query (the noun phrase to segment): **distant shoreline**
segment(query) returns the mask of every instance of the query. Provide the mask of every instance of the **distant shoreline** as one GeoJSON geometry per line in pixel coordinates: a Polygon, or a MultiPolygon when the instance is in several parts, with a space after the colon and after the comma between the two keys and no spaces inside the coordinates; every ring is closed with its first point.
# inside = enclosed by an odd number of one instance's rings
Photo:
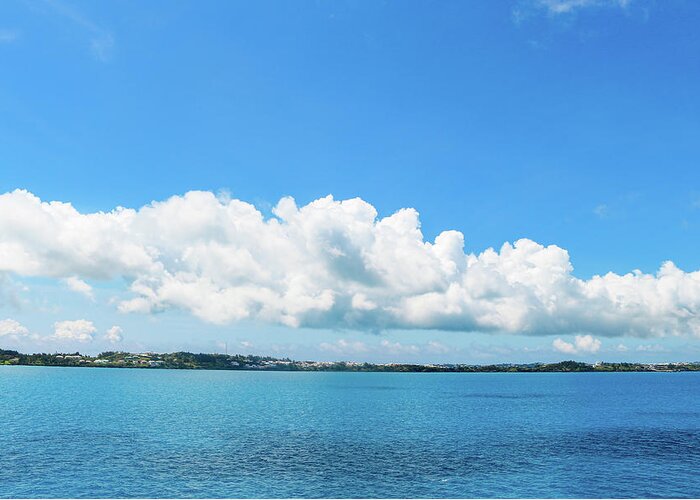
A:
{"type": "Polygon", "coordinates": [[[462,364],[429,364],[387,363],[383,364],[340,361],[336,362],[300,361],[261,356],[179,352],[169,353],[131,353],[120,351],[106,351],[95,356],[83,355],[79,353],[23,354],[17,351],[0,349],[0,365],[21,366],[42,366],[155,369],[197,370],[261,371],[310,372],[378,372],[401,373],[558,373],[581,372],[611,373],[616,372],[683,372],[700,371],[700,362],[686,363],[615,363],[603,362],[592,364],[573,361],[564,361],[553,363],[508,364],[508,363],[484,365],[462,364]]]}

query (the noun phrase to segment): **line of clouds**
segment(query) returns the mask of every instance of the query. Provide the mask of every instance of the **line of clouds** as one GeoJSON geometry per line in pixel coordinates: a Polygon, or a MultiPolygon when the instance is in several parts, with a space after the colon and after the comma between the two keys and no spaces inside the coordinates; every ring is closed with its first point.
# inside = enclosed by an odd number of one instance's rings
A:
{"type": "MultiPolygon", "coordinates": [[[[445,355],[449,353],[460,353],[483,359],[506,356],[520,355],[535,352],[544,353],[552,351],[574,357],[583,357],[602,352],[611,352],[626,353],[631,349],[623,343],[602,350],[602,341],[589,335],[578,335],[570,343],[558,337],[552,342],[550,350],[542,346],[521,348],[509,346],[487,345],[473,343],[467,347],[457,348],[432,340],[422,343],[406,343],[384,339],[370,343],[365,341],[340,339],[322,342],[317,345],[318,352],[328,353],[340,358],[361,359],[368,356],[382,356],[389,355],[395,358],[408,360],[427,355],[445,355]]],[[[53,334],[44,335],[34,332],[13,318],[0,319],[0,341],[9,340],[16,343],[26,339],[39,346],[52,346],[76,344],[88,344],[100,339],[114,345],[118,345],[124,340],[123,329],[115,324],[97,338],[98,329],[92,321],[83,319],[58,321],[53,324],[53,334]]],[[[669,352],[668,348],[657,343],[637,345],[634,349],[637,353],[654,354],[669,352]]],[[[246,340],[229,345],[236,350],[253,352],[257,347],[251,342],[246,340]]],[[[266,346],[265,351],[287,352],[290,346],[266,346]]],[[[220,341],[218,348],[229,347],[228,343],[220,341]]]]}
{"type": "Polygon", "coordinates": [[[341,356],[363,356],[369,354],[389,354],[395,357],[414,357],[427,354],[438,355],[446,354],[454,349],[434,340],[429,341],[423,344],[405,343],[383,339],[376,344],[372,344],[361,341],[340,339],[333,342],[323,342],[318,345],[319,351],[330,353],[341,356]]]}
{"type": "MultiPolygon", "coordinates": [[[[86,343],[94,341],[98,330],[92,321],[83,319],[71,320],[64,320],[55,322],[53,326],[53,334],[45,336],[30,332],[29,328],[14,319],[9,318],[0,320],[0,339],[5,338],[17,341],[24,338],[30,338],[34,341],[64,341],[86,343]]],[[[123,331],[121,327],[115,325],[109,328],[104,334],[103,339],[114,344],[123,341],[123,331]]]]}
{"type": "Polygon", "coordinates": [[[83,294],[93,293],[88,281],[124,278],[130,287],[116,304],[123,313],[152,313],[175,308],[187,311],[207,322],[225,324],[245,319],[297,327],[373,330],[394,329],[425,329],[514,333],[533,335],[577,335],[659,337],[669,335],[700,335],[700,272],[686,272],[666,261],[654,275],[636,271],[623,275],[611,273],[585,280],[575,277],[567,251],[555,245],[544,246],[526,238],[478,253],[465,253],[463,234],[448,229],[431,241],[424,240],[417,211],[407,208],[381,219],[372,205],[360,199],[338,201],[329,196],[299,207],[292,198],[281,198],[268,219],[251,204],[199,190],[134,209],[119,207],[109,212],[81,213],[68,202],[44,202],[27,191],[20,190],[0,195],[0,271],[19,276],[55,277],[83,294]]]}

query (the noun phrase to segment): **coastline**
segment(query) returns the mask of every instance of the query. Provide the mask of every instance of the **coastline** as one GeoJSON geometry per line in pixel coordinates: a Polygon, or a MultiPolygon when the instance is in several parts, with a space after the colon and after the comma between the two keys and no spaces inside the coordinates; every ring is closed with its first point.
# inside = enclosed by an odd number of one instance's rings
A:
{"type": "Polygon", "coordinates": [[[483,365],[467,364],[449,364],[375,363],[343,361],[301,361],[261,356],[179,352],[171,353],[131,353],[120,351],[109,351],[92,356],[75,353],[46,353],[24,354],[17,351],[0,349],[0,366],[34,366],[100,368],[113,368],[232,371],[335,372],[418,373],[611,373],[637,372],[660,373],[685,372],[700,372],[700,362],[632,363],[600,362],[593,364],[569,360],[552,363],[532,363],[526,364],[508,363],[483,365]]]}

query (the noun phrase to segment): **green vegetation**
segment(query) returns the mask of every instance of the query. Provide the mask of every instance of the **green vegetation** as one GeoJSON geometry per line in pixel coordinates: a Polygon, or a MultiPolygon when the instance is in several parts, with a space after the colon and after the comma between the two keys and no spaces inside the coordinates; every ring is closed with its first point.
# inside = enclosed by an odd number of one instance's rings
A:
{"type": "Polygon", "coordinates": [[[377,364],[350,362],[331,362],[297,361],[286,358],[282,359],[249,355],[233,355],[180,352],[168,353],[131,353],[119,351],[109,351],[101,353],[96,356],[83,355],[79,353],[31,354],[23,354],[16,351],[0,349],[0,365],[59,366],[165,369],[251,370],[278,371],[341,371],[364,372],[541,372],[623,372],[700,371],[700,363],[673,363],[653,364],[631,363],[602,363],[590,364],[573,361],[565,361],[554,363],[477,365],[457,364],[377,364]]]}

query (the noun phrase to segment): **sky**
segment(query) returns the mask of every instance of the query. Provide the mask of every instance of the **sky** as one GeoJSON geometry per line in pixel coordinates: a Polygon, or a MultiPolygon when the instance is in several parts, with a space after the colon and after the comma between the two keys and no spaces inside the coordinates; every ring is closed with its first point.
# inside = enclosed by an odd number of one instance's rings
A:
{"type": "Polygon", "coordinates": [[[556,361],[700,361],[700,61],[700,3],[680,0],[342,1],[277,2],[12,0],[0,3],[0,347],[32,352],[128,350],[256,353],[300,359],[478,363],[556,361]]]}

